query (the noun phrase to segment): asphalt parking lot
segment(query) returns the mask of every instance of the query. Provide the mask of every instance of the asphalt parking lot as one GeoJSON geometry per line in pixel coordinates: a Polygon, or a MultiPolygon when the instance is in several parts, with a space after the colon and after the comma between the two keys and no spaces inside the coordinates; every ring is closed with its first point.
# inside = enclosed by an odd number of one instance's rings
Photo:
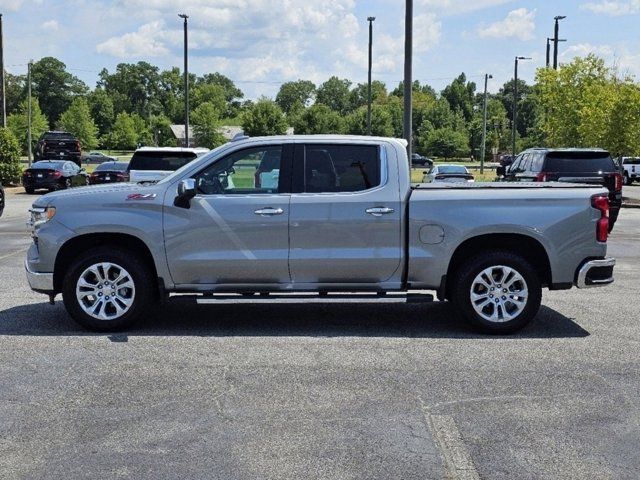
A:
{"type": "MultiPolygon", "coordinates": [[[[5,214],[0,219],[0,478],[142,478],[387,479],[391,478],[532,479],[637,478],[640,467],[640,328],[639,323],[640,209],[623,209],[610,242],[609,254],[618,258],[615,284],[603,289],[544,292],[542,309],[534,323],[515,336],[497,338],[477,335],[452,317],[446,304],[398,304],[312,303],[197,306],[177,299],[126,334],[91,334],[80,329],[68,318],[59,299],[54,306],[28,289],[21,264],[30,240],[24,224],[28,207],[34,197],[9,192],[5,214]]],[[[640,197],[640,185],[624,189],[640,197]]]]}

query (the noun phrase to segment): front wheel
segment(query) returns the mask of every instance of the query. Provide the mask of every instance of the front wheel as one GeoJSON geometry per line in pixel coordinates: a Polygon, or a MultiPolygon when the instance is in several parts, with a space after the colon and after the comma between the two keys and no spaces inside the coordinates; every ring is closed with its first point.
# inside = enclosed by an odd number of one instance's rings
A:
{"type": "Polygon", "coordinates": [[[78,259],[70,267],[65,277],[62,291],[65,307],[74,320],[86,328],[97,331],[113,331],[128,328],[145,312],[151,307],[154,297],[154,279],[148,267],[131,252],[115,247],[99,247],[79,255],[78,259]]]}
{"type": "Polygon", "coordinates": [[[529,323],[538,313],[541,301],[541,282],[535,269],[526,259],[515,253],[495,251],[473,257],[454,274],[451,298],[454,306],[465,319],[482,332],[492,334],[503,334],[515,332],[529,323]]]}

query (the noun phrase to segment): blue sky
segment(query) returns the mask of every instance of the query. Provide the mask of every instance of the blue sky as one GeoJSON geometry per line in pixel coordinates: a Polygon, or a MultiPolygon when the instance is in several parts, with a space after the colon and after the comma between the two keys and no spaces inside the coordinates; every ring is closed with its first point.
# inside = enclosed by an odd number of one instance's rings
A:
{"type": "MultiPolygon", "coordinates": [[[[25,73],[27,60],[52,55],[64,61],[72,72],[93,87],[102,67],[113,70],[118,63],[145,60],[164,68],[182,65],[182,24],[176,13],[184,12],[190,15],[190,70],[198,74],[219,71],[233,79],[250,99],[261,95],[274,96],[282,82],[302,78],[320,83],[332,75],[349,78],[355,83],[366,81],[367,53],[367,16],[376,16],[374,36],[374,78],[385,81],[392,89],[403,76],[404,0],[114,0],[0,0],[0,11],[4,17],[5,65],[11,73],[25,73]]],[[[553,16],[567,15],[561,23],[561,37],[569,39],[560,48],[562,62],[593,51],[618,67],[622,73],[640,74],[640,41],[637,24],[640,19],[640,0],[414,0],[415,19],[414,76],[439,90],[462,71],[480,85],[484,72],[494,74],[489,89],[494,91],[512,76],[514,55],[533,57],[532,61],[521,63],[520,76],[532,82],[537,67],[544,65],[546,38],[553,35],[553,16]]]]}

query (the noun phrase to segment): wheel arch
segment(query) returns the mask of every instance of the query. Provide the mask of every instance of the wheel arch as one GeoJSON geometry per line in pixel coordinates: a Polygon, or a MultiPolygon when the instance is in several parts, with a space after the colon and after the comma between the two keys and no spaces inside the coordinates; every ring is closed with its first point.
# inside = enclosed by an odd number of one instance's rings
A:
{"type": "Polygon", "coordinates": [[[464,261],[484,251],[495,250],[513,253],[521,256],[535,267],[543,287],[550,286],[552,282],[552,271],[548,253],[545,248],[536,238],[523,234],[499,234],[484,234],[467,239],[456,248],[451,258],[446,277],[446,292],[444,296],[448,297],[451,290],[451,285],[455,278],[455,272],[463,265],[464,261]]]}
{"type": "Polygon", "coordinates": [[[150,270],[154,278],[158,278],[158,274],[152,253],[144,241],[134,235],[122,233],[96,233],[84,234],[73,238],[64,243],[57,254],[54,266],[54,279],[53,277],[54,288],[56,292],[62,291],[62,283],[65,275],[73,261],[77,258],[78,254],[97,247],[111,246],[128,250],[139,256],[150,270]]]}

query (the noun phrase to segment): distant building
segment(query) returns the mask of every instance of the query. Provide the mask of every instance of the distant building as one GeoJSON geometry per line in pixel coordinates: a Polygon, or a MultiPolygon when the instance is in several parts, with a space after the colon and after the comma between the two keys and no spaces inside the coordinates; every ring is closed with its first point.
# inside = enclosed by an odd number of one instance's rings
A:
{"type": "MultiPolygon", "coordinates": [[[[226,140],[231,140],[238,134],[244,132],[241,126],[221,126],[218,131],[223,135],[226,140]]],[[[183,146],[185,138],[185,129],[184,124],[170,125],[173,135],[176,139],[178,146],[183,146]]],[[[197,143],[192,125],[189,125],[189,147],[198,147],[197,143]]],[[[286,135],[294,135],[294,127],[288,127],[286,131],[286,135]]]]}

